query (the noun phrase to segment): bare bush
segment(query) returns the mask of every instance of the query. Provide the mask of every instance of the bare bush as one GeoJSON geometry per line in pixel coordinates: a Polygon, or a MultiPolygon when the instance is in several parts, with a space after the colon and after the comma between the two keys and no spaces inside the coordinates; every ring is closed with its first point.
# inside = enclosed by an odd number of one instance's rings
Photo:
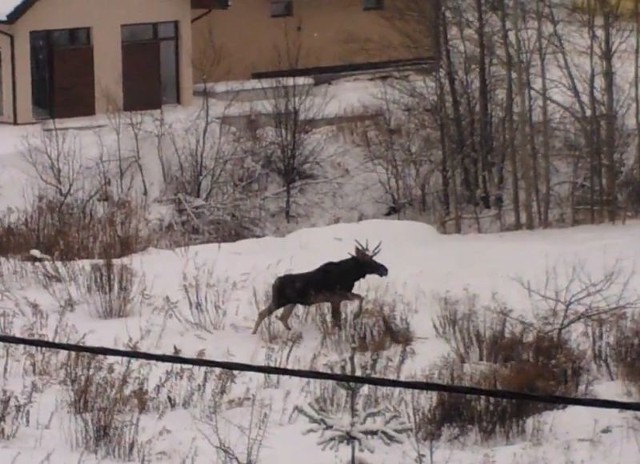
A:
{"type": "MultiPolygon", "coordinates": [[[[87,185],[87,178],[84,173],[85,169],[82,163],[82,157],[83,147],[73,131],[59,130],[54,123],[53,131],[42,129],[37,136],[27,137],[24,141],[24,149],[22,153],[25,160],[32,168],[36,177],[47,193],[56,199],[61,208],[65,205],[66,201],[77,198],[79,194],[87,191],[88,186],[90,191],[92,187],[87,185]]],[[[94,190],[97,186],[92,186],[94,190]]]]}
{"type": "Polygon", "coordinates": [[[433,320],[433,325],[436,335],[447,342],[459,363],[471,363],[478,362],[501,363],[511,362],[518,356],[517,352],[523,340],[525,327],[521,327],[510,318],[508,308],[496,301],[493,307],[480,306],[478,295],[466,292],[463,297],[442,296],[439,300],[439,310],[433,320]],[[492,310],[496,314],[489,314],[492,310]]]}
{"type": "Polygon", "coordinates": [[[584,266],[579,263],[575,264],[563,275],[559,274],[557,268],[547,270],[544,283],[540,288],[535,286],[531,282],[527,282],[517,279],[518,283],[527,293],[536,307],[536,317],[541,328],[557,338],[561,338],[567,330],[576,324],[604,318],[613,317],[630,310],[640,308],[640,296],[632,290],[631,281],[634,275],[633,271],[624,272],[621,263],[617,262],[608,268],[599,276],[595,276],[586,271],[584,266]]]}
{"type": "Polygon", "coordinates": [[[3,388],[0,391],[0,441],[6,441],[14,439],[23,425],[29,425],[30,415],[34,397],[34,384],[32,383],[30,387],[25,388],[23,392],[19,393],[3,388]]]}
{"type": "MultiPolygon", "coordinates": [[[[384,86],[380,98],[383,104],[383,112],[370,129],[359,134],[360,144],[364,147],[366,159],[374,169],[387,198],[388,204],[386,215],[397,215],[406,217],[406,213],[412,211],[422,214],[429,213],[429,220],[439,222],[443,212],[438,196],[441,185],[438,169],[440,156],[437,152],[437,131],[429,126],[434,125],[425,105],[429,103],[426,97],[424,101],[408,99],[391,86],[384,86]]],[[[416,95],[420,92],[411,92],[416,95]]]]}
{"type": "Polygon", "coordinates": [[[259,399],[257,395],[253,394],[248,403],[238,407],[242,410],[237,411],[242,419],[234,421],[224,416],[230,415],[230,411],[222,408],[222,404],[218,402],[216,407],[202,423],[206,428],[200,428],[200,432],[215,451],[217,462],[225,464],[256,464],[259,460],[270,419],[272,407],[270,402],[259,399]]]}
{"type": "Polygon", "coordinates": [[[148,406],[149,410],[158,412],[162,417],[168,410],[196,408],[200,411],[205,405],[203,414],[208,414],[209,408],[215,408],[218,403],[224,403],[229,397],[232,388],[236,381],[237,374],[231,371],[214,371],[207,369],[182,366],[176,366],[164,371],[150,390],[150,394],[148,406]]]}
{"type": "Polygon", "coordinates": [[[323,337],[323,343],[331,343],[336,351],[341,352],[355,344],[356,351],[373,353],[388,350],[394,347],[407,348],[414,342],[414,334],[410,324],[407,305],[402,302],[377,298],[365,301],[356,311],[344,311],[344,328],[336,334],[331,324],[328,313],[324,308],[319,308],[313,313],[313,320],[318,327],[323,337]]]}
{"type": "Polygon", "coordinates": [[[145,230],[144,212],[133,204],[125,202],[103,209],[93,201],[86,202],[73,199],[65,199],[62,204],[57,198],[39,197],[22,210],[7,213],[0,220],[0,256],[26,256],[32,248],[60,260],[81,259],[91,259],[105,257],[122,257],[146,248],[151,241],[145,230]]]}
{"type": "MultiPolygon", "coordinates": [[[[538,394],[574,395],[586,389],[589,382],[586,353],[573,346],[573,340],[564,334],[559,337],[532,323],[511,317],[511,311],[503,305],[479,307],[476,295],[468,294],[462,299],[445,297],[440,300],[440,312],[434,320],[434,328],[437,335],[448,343],[454,352],[455,359],[445,359],[436,374],[438,380],[453,384],[468,384],[493,389],[503,389],[538,394]]],[[[423,433],[429,440],[471,435],[483,442],[498,438],[510,441],[526,432],[527,419],[543,411],[557,408],[559,406],[437,393],[434,397],[426,421],[430,426],[423,433]]]]}
{"type": "Polygon", "coordinates": [[[89,296],[91,309],[95,316],[101,319],[112,319],[129,317],[145,296],[146,286],[144,279],[135,272],[129,264],[116,262],[110,258],[99,262],[91,263],[89,270],[89,274],[86,278],[86,290],[89,296]]]}
{"type": "Polygon", "coordinates": [[[640,314],[633,312],[620,313],[616,318],[599,319],[591,321],[586,327],[588,332],[591,336],[591,344],[594,360],[598,366],[605,368],[611,380],[620,379],[626,384],[628,389],[633,395],[640,397],[640,314]]]}
{"type": "Polygon", "coordinates": [[[141,416],[147,409],[149,401],[149,392],[146,385],[146,376],[129,361],[125,365],[109,364],[99,358],[82,354],[74,354],[69,356],[64,372],[68,395],[68,403],[73,416],[74,429],[72,439],[73,445],[81,448],[102,458],[110,458],[122,460],[139,459],[144,450],[138,436],[141,416]]]}
{"type": "Polygon", "coordinates": [[[191,327],[211,333],[224,329],[227,312],[226,307],[228,303],[231,286],[228,282],[224,282],[219,279],[214,279],[214,270],[208,266],[198,266],[192,275],[183,270],[182,281],[182,293],[186,300],[187,311],[180,311],[177,307],[172,309],[172,313],[178,321],[191,327]]]}
{"type": "MultiPolygon", "coordinates": [[[[82,337],[78,335],[76,328],[68,320],[69,307],[63,307],[54,313],[46,311],[35,299],[11,293],[6,296],[10,306],[4,309],[0,318],[0,330],[4,333],[13,333],[19,336],[34,339],[45,339],[56,342],[69,343],[78,343],[82,341],[82,337]],[[19,320],[22,324],[16,324],[19,320]]],[[[59,379],[61,366],[64,362],[64,356],[62,352],[54,350],[16,346],[5,350],[7,355],[3,368],[3,376],[7,377],[12,363],[18,363],[22,374],[27,377],[36,377],[44,383],[56,383],[59,379]]]]}

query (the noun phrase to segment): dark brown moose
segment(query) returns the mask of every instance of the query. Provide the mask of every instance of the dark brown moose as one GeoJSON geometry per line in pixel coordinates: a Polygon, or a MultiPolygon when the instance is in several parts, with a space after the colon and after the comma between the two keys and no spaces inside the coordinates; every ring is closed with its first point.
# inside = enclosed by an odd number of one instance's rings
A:
{"type": "Polygon", "coordinates": [[[340,306],[343,301],[363,301],[363,296],[352,292],[355,283],[369,274],[375,274],[382,277],[388,275],[388,268],[373,259],[381,250],[381,242],[370,252],[368,248],[368,241],[365,247],[360,242],[356,241],[355,254],[349,254],[350,258],[335,262],[328,262],[309,272],[282,275],[276,278],[272,285],[271,303],[264,309],[260,311],[252,333],[255,334],[263,321],[280,308],[284,308],[279,318],[287,330],[291,330],[289,321],[296,304],[309,306],[320,303],[330,303],[332,324],[335,329],[341,330],[341,315],[340,306]]]}

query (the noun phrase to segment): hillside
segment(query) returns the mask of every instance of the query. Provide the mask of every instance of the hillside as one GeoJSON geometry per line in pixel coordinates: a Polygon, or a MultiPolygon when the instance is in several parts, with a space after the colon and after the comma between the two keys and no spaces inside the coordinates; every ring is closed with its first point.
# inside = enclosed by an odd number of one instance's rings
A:
{"type": "MultiPolygon", "coordinates": [[[[2,259],[3,331],[7,333],[225,360],[306,368],[336,369],[349,353],[348,335],[360,334],[362,346],[356,357],[366,373],[375,357],[377,375],[423,378],[446,380],[441,359],[453,348],[434,332],[433,322],[444,312],[443,296],[460,311],[468,306],[489,324],[496,307],[512,307],[512,316],[534,321],[546,306],[542,300],[528,297],[517,278],[542,292],[546,276],[555,276],[547,291],[579,291],[588,282],[597,282],[614,271],[612,285],[602,287],[591,303],[636,305],[639,282],[635,269],[640,252],[637,242],[640,224],[636,222],[623,226],[588,226],[565,230],[458,236],[439,235],[432,227],[413,222],[378,220],[302,229],[281,238],[272,237],[170,250],[151,249],[118,262],[129,265],[135,274],[115,270],[119,291],[99,292],[107,269],[89,262],[37,264],[2,259]],[[327,308],[295,309],[292,333],[287,334],[276,320],[265,323],[258,335],[249,334],[257,312],[254,298],[264,305],[272,278],[283,272],[309,270],[325,261],[345,258],[356,240],[383,243],[378,259],[390,269],[388,278],[368,277],[355,287],[366,298],[365,327],[352,320],[354,305],[344,305],[348,329],[340,335],[327,330],[327,308]],[[388,344],[377,330],[380,314],[374,309],[380,307],[398,329],[411,329],[412,336],[400,344],[388,344]],[[116,319],[110,311],[123,310],[116,319]]],[[[114,360],[67,359],[66,355],[3,346],[3,394],[9,407],[3,411],[4,431],[15,430],[15,436],[0,447],[1,462],[98,462],[90,450],[97,451],[103,463],[129,458],[136,462],[226,462],[214,447],[226,443],[241,457],[251,442],[262,463],[296,462],[303,452],[308,463],[345,462],[349,447],[320,451],[317,434],[302,434],[309,422],[293,409],[319,397],[340,418],[346,414],[344,393],[327,383],[255,375],[218,372],[114,360]],[[262,432],[264,441],[259,452],[255,447],[262,432]]],[[[638,419],[629,413],[571,407],[535,415],[525,420],[522,434],[481,440],[473,433],[450,441],[444,438],[431,444],[435,462],[475,463],[479,462],[514,463],[636,462],[638,451],[638,419]]],[[[628,400],[634,384],[608,380],[605,371],[593,365],[593,353],[584,345],[588,320],[566,333],[572,346],[584,346],[584,368],[576,394],[628,400]]],[[[436,396],[367,389],[360,394],[361,401],[372,398],[409,416],[411,401],[428,411],[436,396]]],[[[357,452],[367,463],[414,462],[411,434],[402,445],[385,446],[373,437],[374,454],[357,452]]],[[[418,441],[423,452],[428,453],[429,442],[418,441]]],[[[612,332],[602,343],[615,343],[612,332]]],[[[584,310],[576,305],[571,314],[584,310]]]]}

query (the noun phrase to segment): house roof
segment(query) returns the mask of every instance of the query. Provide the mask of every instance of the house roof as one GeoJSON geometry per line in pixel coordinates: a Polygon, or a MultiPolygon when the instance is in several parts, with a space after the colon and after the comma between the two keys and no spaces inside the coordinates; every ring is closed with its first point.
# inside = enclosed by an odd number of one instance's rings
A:
{"type": "Polygon", "coordinates": [[[17,20],[39,0],[0,0],[0,23],[11,24],[17,20]]]}

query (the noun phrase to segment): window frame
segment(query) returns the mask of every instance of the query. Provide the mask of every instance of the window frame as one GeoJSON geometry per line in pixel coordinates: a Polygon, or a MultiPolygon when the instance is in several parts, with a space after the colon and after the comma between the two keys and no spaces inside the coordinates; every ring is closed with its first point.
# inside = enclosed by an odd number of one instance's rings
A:
{"type": "Polygon", "coordinates": [[[293,16],[293,0],[271,0],[270,5],[270,17],[275,18],[289,17],[293,16]]]}
{"type": "Polygon", "coordinates": [[[383,10],[384,8],[384,0],[363,0],[363,11],[376,11],[383,10]]]}
{"type": "MultiPolygon", "coordinates": [[[[121,24],[121,46],[128,44],[146,42],[157,42],[162,54],[162,43],[173,42],[173,49],[175,60],[175,101],[165,102],[164,88],[162,88],[162,105],[181,104],[180,43],[180,23],[176,20],[172,21],[167,21],[140,23],[121,24]],[[129,27],[144,27],[142,26],[151,27],[151,36],[147,38],[129,40],[125,40],[125,30],[129,27]],[[165,35],[160,32],[161,26],[172,25],[172,35],[165,35]]],[[[161,63],[160,77],[162,83],[162,65],[161,63]]]]}

